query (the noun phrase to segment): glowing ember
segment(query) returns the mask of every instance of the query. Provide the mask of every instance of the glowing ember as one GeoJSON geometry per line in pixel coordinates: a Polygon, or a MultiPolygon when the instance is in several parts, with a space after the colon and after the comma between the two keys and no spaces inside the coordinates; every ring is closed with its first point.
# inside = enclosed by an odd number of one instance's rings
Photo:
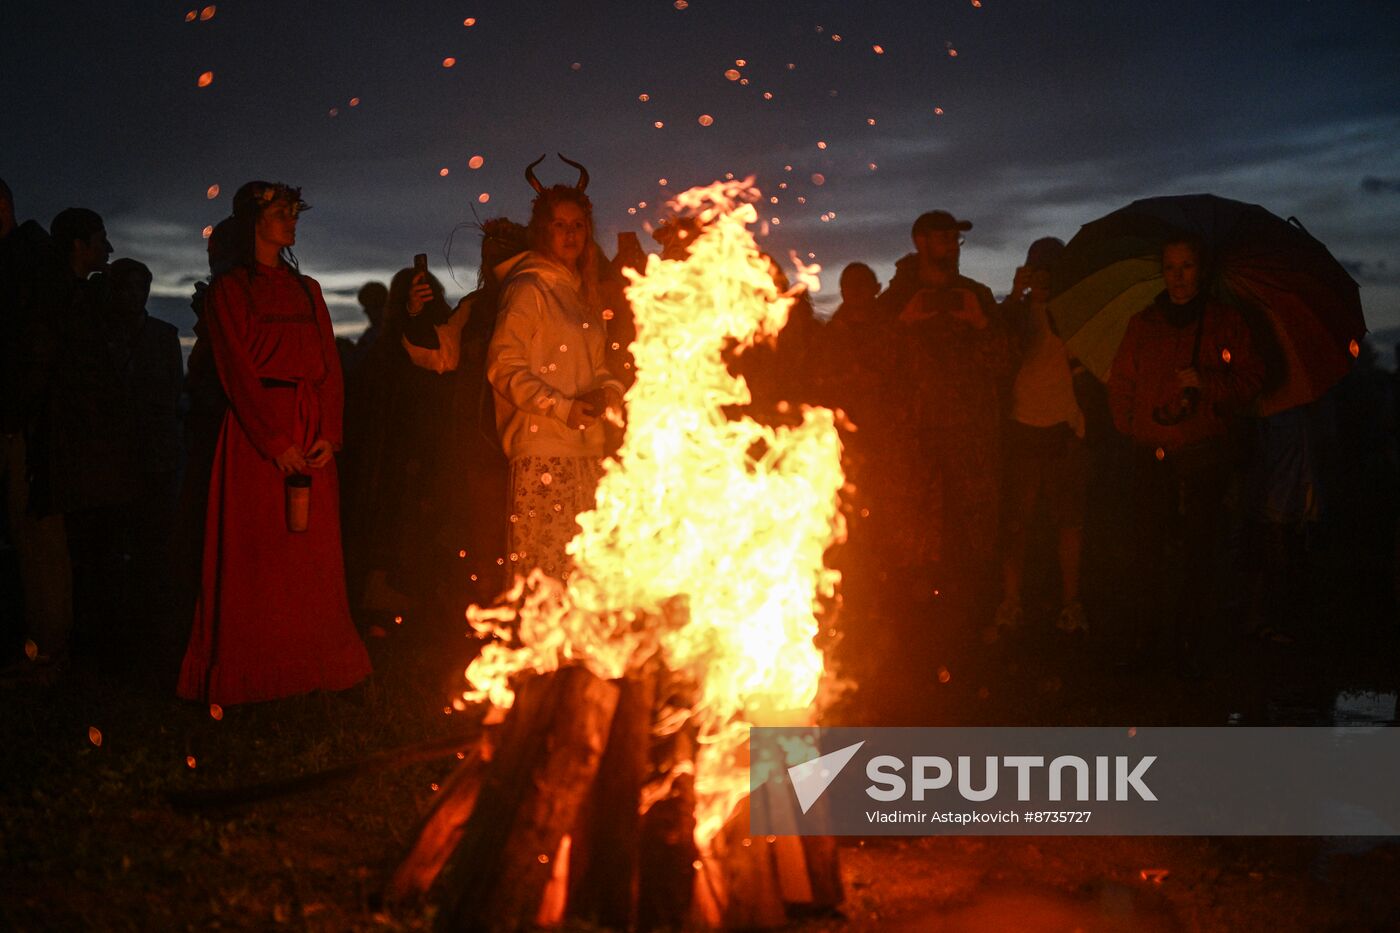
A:
{"type": "Polygon", "coordinates": [[[349,104],[350,107],[358,107],[361,101],[360,97],[355,97],[350,99],[349,104]]]}
{"type": "Polygon", "coordinates": [[[712,116],[708,114],[703,114],[697,118],[697,122],[702,126],[706,127],[710,126],[715,122],[712,116]]]}
{"type": "Polygon", "coordinates": [[[735,65],[740,68],[746,67],[748,63],[746,59],[735,59],[735,65]]]}
{"type": "Polygon", "coordinates": [[[184,20],[186,22],[195,22],[198,16],[197,11],[193,10],[189,10],[185,15],[184,20]]]}
{"type": "Polygon", "coordinates": [[[211,718],[218,721],[222,720],[224,714],[222,707],[216,703],[215,704],[211,704],[209,710],[211,718]]]}
{"type": "Polygon", "coordinates": [[[191,755],[186,758],[185,762],[188,768],[192,769],[196,768],[197,761],[195,756],[191,755]]]}
{"type": "Polygon", "coordinates": [[[690,4],[685,0],[674,0],[673,5],[675,9],[682,11],[686,10],[690,4]]]}
{"type": "Polygon", "coordinates": [[[475,25],[477,21],[475,17],[467,17],[463,22],[464,27],[471,27],[475,25]]]}
{"type": "Polygon", "coordinates": [[[484,158],[480,155],[473,155],[469,160],[468,164],[470,169],[480,169],[484,164],[484,158]]]}
{"type": "Polygon", "coordinates": [[[660,129],[664,127],[664,122],[660,121],[655,121],[653,125],[655,129],[660,129]]]}
{"type": "Polygon", "coordinates": [[[933,111],[935,115],[941,116],[945,113],[942,107],[935,107],[933,111]]]}
{"type": "Polygon", "coordinates": [[[650,99],[649,94],[645,93],[640,93],[637,99],[642,102],[648,102],[650,99]]]}
{"type": "Polygon", "coordinates": [[[202,21],[208,21],[216,14],[216,5],[207,5],[200,11],[199,18],[202,21]]]}
{"type": "Polygon", "coordinates": [[[453,57],[447,57],[442,60],[442,68],[450,68],[454,67],[456,63],[456,59],[453,57]]]}
{"type": "Polygon", "coordinates": [[[30,639],[26,639],[24,646],[24,652],[27,659],[33,661],[37,659],[39,652],[37,643],[30,639]]]}
{"type": "Polygon", "coordinates": [[[814,173],[811,177],[812,184],[819,186],[824,185],[826,180],[824,175],[820,173],[814,173]]]}
{"type": "Polygon", "coordinates": [[[658,179],[658,185],[664,187],[668,185],[668,179],[663,177],[663,178],[658,179]]]}
{"type": "Polygon", "coordinates": [[[873,52],[878,55],[883,55],[885,51],[884,47],[877,44],[872,46],[873,52]]]}
{"type": "Polygon", "coordinates": [[[724,72],[724,77],[731,81],[736,81],[741,77],[741,73],[736,69],[730,69],[724,72]]]}
{"type": "Polygon", "coordinates": [[[825,150],[827,147],[827,143],[824,141],[817,141],[817,148],[820,150],[825,150]]]}
{"type": "Polygon", "coordinates": [[[206,225],[202,230],[202,238],[207,239],[211,237],[213,229],[212,225],[206,225]]]}
{"type": "Polygon", "coordinates": [[[1359,358],[1360,352],[1360,344],[1356,339],[1352,339],[1349,344],[1349,348],[1350,355],[1354,358],[1359,358]]]}
{"type": "Polygon", "coordinates": [[[338,108],[332,107],[329,111],[329,117],[337,117],[339,113],[338,108]]]}
{"type": "Polygon", "coordinates": [[[766,100],[772,100],[774,95],[770,92],[765,91],[763,94],[763,98],[766,100]]]}
{"type": "Polygon", "coordinates": [[[92,745],[99,747],[102,745],[103,735],[100,729],[94,726],[90,726],[88,730],[88,738],[92,745]]]}
{"type": "Polygon", "coordinates": [[[486,192],[482,192],[477,198],[478,202],[484,204],[489,202],[490,198],[490,194],[486,192]]]}
{"type": "Polygon", "coordinates": [[[199,76],[197,80],[197,85],[202,88],[210,85],[214,79],[214,75],[212,71],[206,71],[199,76]]]}
{"type": "MultiPolygon", "coordinates": [[[[697,841],[704,848],[747,790],[746,744],[750,718],[757,714],[811,710],[824,674],[821,654],[813,644],[820,598],[832,596],[840,575],[822,565],[823,553],[845,534],[836,496],[844,481],[833,411],[804,407],[799,426],[774,428],[725,411],[752,401],[746,382],[729,371],[723,351],[774,339],[786,322],[797,292],[780,293],[748,227],[758,222],[754,205],[761,197],[750,179],[685,191],[670,206],[700,223],[688,259],[664,260],[652,254],[642,273],[626,272],[638,338],[631,346],[637,378],[626,397],[628,428],[616,458],[606,463],[593,510],[579,516],[580,531],[567,548],[577,567],[566,583],[533,573],[528,580],[518,578],[500,606],[467,610],[473,629],[490,639],[467,670],[466,700],[512,704],[511,675],[580,663],[601,678],[614,678],[656,656],[695,686],[691,715],[700,734],[695,770],[697,841]]],[[[798,279],[808,286],[819,269],[798,264],[798,279]]]]}
{"type": "Polygon", "coordinates": [[[450,171],[448,167],[444,167],[439,170],[440,177],[445,177],[449,175],[450,171]]]}
{"type": "Polygon", "coordinates": [[[211,200],[217,198],[220,192],[220,186],[217,184],[213,184],[208,187],[206,191],[206,197],[211,200]]]}

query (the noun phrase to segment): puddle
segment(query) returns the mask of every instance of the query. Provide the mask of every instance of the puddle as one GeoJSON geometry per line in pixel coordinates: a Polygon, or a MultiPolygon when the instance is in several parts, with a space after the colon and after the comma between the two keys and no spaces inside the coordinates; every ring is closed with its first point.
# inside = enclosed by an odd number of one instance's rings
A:
{"type": "Polygon", "coordinates": [[[1278,698],[1268,701],[1261,722],[1247,713],[1231,712],[1227,718],[1227,725],[1319,726],[1357,727],[1362,726],[1395,726],[1400,724],[1397,714],[1397,691],[1342,690],[1329,697],[1323,694],[1314,699],[1296,695],[1278,698]]]}

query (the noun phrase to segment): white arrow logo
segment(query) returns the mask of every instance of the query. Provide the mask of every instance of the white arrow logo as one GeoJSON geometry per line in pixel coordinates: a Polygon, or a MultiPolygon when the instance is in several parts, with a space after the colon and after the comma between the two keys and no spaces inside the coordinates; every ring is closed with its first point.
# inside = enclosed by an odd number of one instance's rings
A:
{"type": "Polygon", "coordinates": [[[788,768],[788,774],[802,811],[805,815],[863,745],[863,741],[788,768]]]}

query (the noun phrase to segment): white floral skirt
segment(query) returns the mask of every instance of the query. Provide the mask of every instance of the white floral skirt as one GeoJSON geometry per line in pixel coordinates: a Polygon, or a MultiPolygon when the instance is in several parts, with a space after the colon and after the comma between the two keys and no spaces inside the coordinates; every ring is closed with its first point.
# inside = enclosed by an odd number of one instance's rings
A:
{"type": "Polygon", "coordinates": [[[602,461],[592,457],[549,457],[523,456],[511,462],[509,484],[511,498],[507,543],[507,573],[525,575],[537,567],[553,578],[565,579],[573,565],[565,549],[578,530],[576,515],[593,508],[597,485],[602,473],[602,461]]]}

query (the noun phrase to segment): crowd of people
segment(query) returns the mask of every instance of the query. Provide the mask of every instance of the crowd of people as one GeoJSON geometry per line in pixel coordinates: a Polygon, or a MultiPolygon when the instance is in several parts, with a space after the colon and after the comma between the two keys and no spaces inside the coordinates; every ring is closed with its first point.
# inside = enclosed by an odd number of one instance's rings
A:
{"type": "MultiPolygon", "coordinates": [[[[468,602],[488,602],[518,573],[569,574],[568,542],[624,425],[631,326],[620,270],[646,261],[636,237],[623,236],[611,261],[597,245],[584,168],[575,184],[543,186],[529,168],[536,195],[526,226],[502,218],[483,223],[478,287],[454,305],[422,262],[358,293],[370,325],[357,341],[335,338],[322,292],[293,256],[301,190],[259,180],[242,186],[208,242],[211,281],[195,290],[196,341],[184,370],[176,329],[146,314],[152,273],[135,259],[116,259],[100,215],[68,208],[48,226],[17,221],[13,194],[0,181],[0,300],[3,304],[3,482],[22,586],[27,655],[5,669],[7,681],[42,681],[62,673],[71,652],[102,651],[161,613],[188,622],[178,695],[226,705],[352,686],[371,672],[357,622],[410,614],[434,624],[456,624],[468,602]]],[[[1265,370],[1241,313],[1209,294],[1206,250],[1186,233],[1160,245],[1164,291],[1130,321],[1105,388],[1072,357],[1049,314],[1051,270],[1064,245],[1050,237],[1032,243],[1005,299],[960,272],[961,246],[973,223],[937,209],[913,221],[910,251],[884,289],[870,265],[853,262],[840,273],[841,306],[824,325],[801,297],[778,340],[733,359],[753,392],[752,417],[782,419],[782,402],[837,406],[847,415],[850,540],[836,557],[854,599],[892,586],[932,588],[989,642],[1039,622],[1024,600],[1032,528],[1049,525],[1057,607],[1046,622],[1074,639],[1098,625],[1080,591],[1094,450],[1114,446],[1133,501],[1133,561],[1147,572],[1131,647],[1138,657],[1198,677],[1204,636],[1218,622],[1216,585],[1232,519],[1250,518],[1261,595],[1286,568],[1302,526],[1318,517],[1310,411],[1248,419],[1265,370]],[[1241,432],[1257,436],[1246,458],[1241,432]]],[[[695,229],[681,220],[656,232],[663,257],[683,257],[695,229]]]]}

